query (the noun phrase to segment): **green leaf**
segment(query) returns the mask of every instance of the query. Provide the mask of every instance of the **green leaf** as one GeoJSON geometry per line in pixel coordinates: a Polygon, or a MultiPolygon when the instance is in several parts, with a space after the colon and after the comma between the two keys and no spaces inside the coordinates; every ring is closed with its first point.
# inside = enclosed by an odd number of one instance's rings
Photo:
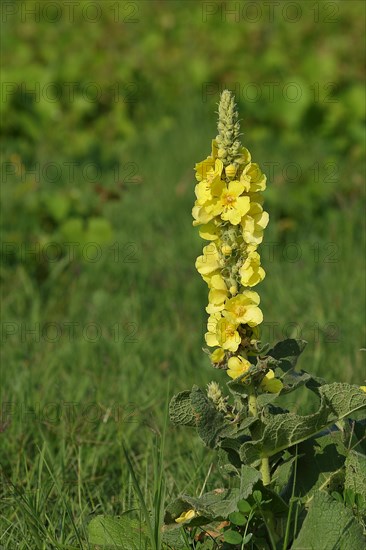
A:
{"type": "Polygon", "coordinates": [[[351,491],[355,494],[361,495],[363,502],[366,502],[366,456],[358,452],[352,450],[349,453],[346,460],[345,489],[351,491]]]}
{"type": "MultiPolygon", "coordinates": [[[[290,482],[293,470],[294,462],[299,458],[295,456],[291,456],[286,460],[278,465],[272,476],[271,480],[275,489],[277,493],[281,493],[282,497],[288,493],[289,489],[291,492],[290,482]]],[[[290,495],[287,496],[290,497],[290,495]]]]}
{"type": "Polygon", "coordinates": [[[307,344],[307,342],[303,340],[290,339],[286,339],[286,340],[279,342],[271,349],[267,352],[267,356],[269,356],[277,360],[276,366],[285,372],[295,367],[299,356],[302,352],[307,344]]]}
{"type": "Polygon", "coordinates": [[[225,427],[228,423],[225,419],[223,414],[217,410],[212,401],[208,399],[201,389],[195,386],[192,389],[190,396],[195,418],[196,418],[196,424],[198,433],[201,438],[208,447],[213,448],[218,444],[220,435],[225,427]]]}
{"type": "Polygon", "coordinates": [[[292,546],[290,550],[316,550],[321,548],[323,550],[362,550],[365,548],[366,540],[363,535],[362,528],[357,522],[351,511],[342,504],[336,501],[325,492],[320,491],[316,494],[311,502],[310,507],[299,534],[292,546]]]}
{"type": "Polygon", "coordinates": [[[296,480],[295,493],[307,500],[320,488],[326,489],[330,492],[334,490],[342,489],[344,476],[343,468],[348,451],[343,442],[343,435],[341,431],[337,430],[328,430],[319,434],[315,437],[301,443],[298,447],[298,451],[301,455],[298,457],[297,470],[298,474],[296,480]]]}
{"type": "Polygon", "coordinates": [[[92,519],[88,526],[89,543],[108,548],[119,548],[127,550],[140,550],[148,546],[148,539],[144,530],[144,526],[137,520],[124,515],[120,517],[113,517],[101,515],[92,519]]]}
{"type": "Polygon", "coordinates": [[[258,490],[253,492],[253,498],[256,503],[261,503],[262,499],[262,495],[261,491],[258,490]]]}
{"type": "Polygon", "coordinates": [[[252,508],[252,507],[249,502],[245,500],[242,500],[238,502],[238,508],[240,512],[247,515],[248,514],[249,514],[252,508]]]}
{"type": "Polygon", "coordinates": [[[170,547],[168,548],[172,548],[175,550],[186,550],[187,546],[183,536],[182,535],[182,529],[180,525],[176,524],[175,526],[166,528],[168,527],[163,528],[162,541],[170,547]]]}
{"type": "Polygon", "coordinates": [[[245,499],[252,494],[253,488],[256,483],[257,483],[261,476],[258,470],[250,466],[246,465],[242,465],[241,468],[240,499],[245,499]]]}
{"type": "Polygon", "coordinates": [[[243,539],[242,535],[236,531],[230,530],[224,532],[224,541],[229,544],[234,545],[242,544],[241,543],[243,539]]]}
{"type": "Polygon", "coordinates": [[[232,512],[229,516],[228,518],[231,523],[235,525],[242,526],[246,524],[247,520],[245,516],[242,513],[238,512],[232,512]]]}
{"type": "Polygon", "coordinates": [[[245,545],[250,541],[253,535],[253,533],[248,533],[243,539],[242,544],[245,545]]]}
{"type": "Polygon", "coordinates": [[[170,419],[174,424],[180,425],[195,426],[196,424],[194,413],[190,397],[191,391],[183,391],[172,397],[169,407],[169,413],[170,419]]]}
{"type": "Polygon", "coordinates": [[[317,392],[320,396],[320,408],[314,415],[301,416],[290,413],[280,414],[269,414],[262,416],[261,423],[253,432],[257,440],[246,442],[240,447],[240,457],[244,463],[251,464],[263,457],[270,457],[287,448],[312,437],[328,426],[346,417],[352,413],[366,408],[366,394],[356,386],[339,383],[324,385],[318,388],[317,392]]]}

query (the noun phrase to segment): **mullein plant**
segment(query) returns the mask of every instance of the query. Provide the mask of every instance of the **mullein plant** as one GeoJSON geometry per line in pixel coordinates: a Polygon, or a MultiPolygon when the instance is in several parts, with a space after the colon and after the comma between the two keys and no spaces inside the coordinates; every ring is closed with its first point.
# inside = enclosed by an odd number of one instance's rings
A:
{"type": "Polygon", "coordinates": [[[192,212],[194,223],[206,244],[196,262],[196,268],[208,287],[208,320],[205,338],[212,367],[226,371],[228,395],[217,382],[210,382],[205,392],[196,386],[173,396],[170,405],[170,418],[174,424],[194,427],[206,446],[218,451],[221,475],[227,475],[230,488],[218,488],[199,497],[181,495],[165,510],[166,540],[171,542],[172,548],[188,548],[189,536],[198,528],[213,524],[224,521],[224,533],[218,533],[212,545],[205,539],[206,548],[244,547],[250,541],[250,548],[292,548],[333,547],[330,535],[324,535],[323,523],[316,524],[324,508],[331,510],[329,519],[334,528],[335,549],[340,541],[347,545],[348,537],[353,536],[352,548],[363,548],[365,521],[360,519],[366,508],[366,465],[363,421],[346,419],[352,413],[366,409],[366,387],[340,383],[326,384],[324,380],[303,370],[295,370],[297,360],[307,343],[302,340],[288,339],[271,346],[260,341],[260,329],[263,319],[257,287],[266,275],[261,263],[260,246],[270,217],[263,207],[263,193],[266,188],[266,177],[247,149],[242,145],[238,113],[232,93],[226,90],[221,93],[218,110],[218,134],[212,142],[211,155],[195,165],[195,202],[192,212]],[[298,415],[283,408],[277,398],[303,387],[318,395],[320,404],[317,412],[307,416],[298,415]],[[176,533],[182,525],[184,533],[179,537],[176,533]]]}

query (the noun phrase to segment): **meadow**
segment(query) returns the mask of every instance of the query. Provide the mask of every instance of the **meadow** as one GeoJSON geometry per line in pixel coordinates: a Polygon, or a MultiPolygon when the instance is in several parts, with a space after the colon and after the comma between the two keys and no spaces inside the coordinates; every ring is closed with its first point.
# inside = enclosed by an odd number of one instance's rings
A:
{"type": "MultiPolygon", "coordinates": [[[[243,142],[267,173],[269,185],[264,200],[271,217],[260,252],[267,275],[259,289],[264,317],[263,341],[295,337],[309,341],[300,366],[332,382],[364,383],[364,260],[363,159],[365,105],[362,89],[364,74],[362,64],[362,2],[317,2],[283,2],[271,16],[264,3],[255,2],[262,12],[253,12],[245,1],[236,15],[225,14],[225,2],[155,2],[96,2],[102,13],[76,9],[74,14],[42,11],[40,2],[8,3],[3,25],[2,169],[2,351],[1,484],[2,500],[0,548],[51,549],[89,548],[86,525],[95,514],[119,514],[139,507],[122,445],[127,448],[149,509],[153,509],[157,459],[163,462],[167,501],[181,492],[198,495],[203,487],[221,484],[214,452],[204,448],[195,433],[172,426],[166,418],[166,405],[171,395],[193,384],[205,387],[210,380],[225,381],[224,373],[212,369],[203,350],[208,290],[193,266],[202,246],[191,218],[195,184],[193,166],[208,155],[215,128],[218,94],[225,86],[235,91],[242,116],[243,142]],[[39,18],[21,11],[23,5],[41,11],[39,18]],[[165,430],[165,447],[162,455],[161,438],[165,430]]],[[[291,404],[304,414],[313,410],[314,404],[305,397],[291,404]]]]}

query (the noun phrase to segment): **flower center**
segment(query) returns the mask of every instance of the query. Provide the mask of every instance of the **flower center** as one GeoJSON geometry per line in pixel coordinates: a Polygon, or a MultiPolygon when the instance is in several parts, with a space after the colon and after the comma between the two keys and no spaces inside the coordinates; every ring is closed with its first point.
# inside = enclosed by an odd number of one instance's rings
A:
{"type": "Polygon", "coordinates": [[[223,203],[226,205],[230,205],[236,201],[236,197],[233,195],[229,194],[225,194],[223,198],[223,203]]]}
{"type": "Polygon", "coordinates": [[[245,312],[245,307],[243,306],[236,306],[234,310],[235,313],[237,317],[241,317],[245,312]]]}
{"type": "Polygon", "coordinates": [[[225,335],[228,337],[230,337],[234,335],[235,331],[235,327],[232,325],[230,325],[225,328],[225,335]]]}

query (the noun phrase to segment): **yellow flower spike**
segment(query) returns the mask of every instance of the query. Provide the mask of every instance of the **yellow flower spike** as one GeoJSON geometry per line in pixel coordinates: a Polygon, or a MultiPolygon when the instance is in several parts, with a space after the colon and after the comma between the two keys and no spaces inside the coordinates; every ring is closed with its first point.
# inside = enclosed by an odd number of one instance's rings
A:
{"type": "Polygon", "coordinates": [[[256,285],[264,279],[265,275],[264,269],[260,265],[260,257],[258,253],[254,251],[250,252],[247,258],[240,269],[241,283],[244,286],[252,287],[256,285]]]}
{"type": "Polygon", "coordinates": [[[209,288],[207,311],[210,316],[208,320],[208,327],[205,337],[207,345],[216,349],[211,355],[211,360],[214,365],[226,362],[226,352],[236,353],[240,346],[241,359],[230,358],[230,373],[236,372],[248,365],[246,357],[257,353],[257,338],[254,334],[254,329],[263,322],[263,315],[259,306],[259,295],[249,289],[259,283],[265,276],[257,249],[263,238],[263,232],[268,223],[268,215],[263,209],[262,192],[266,185],[266,178],[256,163],[252,162],[250,151],[241,145],[239,116],[233,95],[226,89],[221,95],[219,105],[218,135],[212,141],[211,155],[195,165],[197,183],[195,187],[196,200],[192,212],[194,226],[199,226],[199,233],[202,239],[211,242],[203,248],[203,254],[196,259],[196,267],[209,288]]]}
{"type": "Polygon", "coordinates": [[[230,378],[235,379],[244,374],[251,368],[251,364],[248,360],[241,356],[232,356],[228,361],[228,368],[227,373],[230,378]]]}
{"type": "Polygon", "coordinates": [[[260,384],[260,388],[263,392],[272,393],[278,393],[282,390],[283,386],[283,385],[282,381],[276,378],[274,372],[271,368],[265,376],[260,384]]]}
{"type": "Polygon", "coordinates": [[[242,293],[237,295],[226,302],[223,312],[223,316],[234,323],[241,324],[247,324],[252,327],[259,325],[263,320],[263,315],[258,305],[260,301],[259,295],[256,292],[247,290],[242,293]]]}
{"type": "Polygon", "coordinates": [[[196,511],[193,509],[191,509],[183,513],[177,518],[175,520],[176,523],[183,523],[188,521],[194,518],[198,515],[196,511]]]}
{"type": "Polygon", "coordinates": [[[360,386],[360,389],[365,392],[366,392],[366,386],[360,386]]]}

